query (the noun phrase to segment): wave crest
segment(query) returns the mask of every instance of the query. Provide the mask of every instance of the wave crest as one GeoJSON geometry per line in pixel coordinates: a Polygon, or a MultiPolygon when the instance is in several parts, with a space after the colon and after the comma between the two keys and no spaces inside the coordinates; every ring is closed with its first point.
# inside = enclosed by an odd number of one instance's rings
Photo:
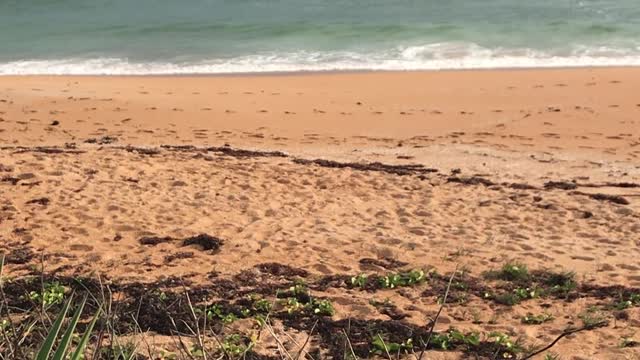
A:
{"type": "Polygon", "coordinates": [[[316,52],[304,51],[284,53],[270,53],[242,56],[229,59],[207,59],[184,61],[132,61],[122,58],[82,58],[31,60],[24,60],[0,63],[0,75],[151,75],[196,74],[262,73],[277,72],[336,71],[381,70],[428,70],[518,68],[576,67],[599,66],[640,66],[640,47],[630,48],[621,48],[577,46],[565,54],[526,49],[490,49],[474,44],[452,42],[400,47],[376,52],[362,51],[358,52],[352,51],[316,52]]]}

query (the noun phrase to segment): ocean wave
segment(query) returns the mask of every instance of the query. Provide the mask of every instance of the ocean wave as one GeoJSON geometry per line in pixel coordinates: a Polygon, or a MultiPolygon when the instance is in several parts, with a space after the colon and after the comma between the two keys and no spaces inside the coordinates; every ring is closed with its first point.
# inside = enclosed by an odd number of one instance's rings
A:
{"type": "Polygon", "coordinates": [[[23,60],[0,63],[0,75],[153,75],[257,73],[386,70],[392,71],[519,68],[584,67],[628,66],[640,66],[640,47],[630,48],[612,48],[604,46],[576,46],[568,53],[563,54],[529,49],[489,49],[474,44],[458,43],[437,43],[424,45],[399,47],[383,51],[346,51],[270,53],[242,56],[228,59],[208,59],[184,61],[132,61],[122,58],[84,58],[23,60]]]}

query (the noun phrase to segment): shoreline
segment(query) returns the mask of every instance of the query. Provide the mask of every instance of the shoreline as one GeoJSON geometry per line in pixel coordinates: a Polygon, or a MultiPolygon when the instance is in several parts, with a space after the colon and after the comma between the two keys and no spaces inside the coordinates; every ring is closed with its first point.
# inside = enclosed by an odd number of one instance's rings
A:
{"type": "Polygon", "coordinates": [[[317,76],[332,75],[349,75],[385,73],[454,73],[458,72],[462,73],[485,72],[508,72],[555,71],[596,70],[603,70],[640,69],[640,65],[601,65],[567,66],[531,67],[525,66],[521,67],[469,68],[418,69],[410,69],[406,70],[398,69],[380,69],[312,70],[270,71],[241,72],[183,73],[160,73],[138,74],[61,74],[0,74],[0,78],[25,77],[89,77],[156,78],[168,77],[189,78],[197,78],[204,77],[222,78],[273,77],[317,76]]]}

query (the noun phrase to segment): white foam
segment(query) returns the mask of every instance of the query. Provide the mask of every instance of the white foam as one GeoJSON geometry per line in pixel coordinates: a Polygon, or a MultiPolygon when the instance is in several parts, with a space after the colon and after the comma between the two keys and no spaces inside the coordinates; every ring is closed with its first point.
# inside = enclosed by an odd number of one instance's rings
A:
{"type": "Polygon", "coordinates": [[[432,70],[465,69],[527,68],[610,66],[640,66],[640,47],[620,48],[576,46],[564,54],[523,49],[487,49],[474,44],[458,43],[439,43],[423,45],[400,47],[384,51],[374,52],[351,52],[347,51],[325,52],[313,52],[303,51],[287,53],[275,53],[244,56],[228,59],[216,59],[185,62],[168,62],[161,61],[141,62],[118,58],[104,58],[84,59],[80,58],[45,60],[25,60],[0,63],[0,75],[151,75],[196,74],[262,73],[271,72],[378,70],[432,70]]]}

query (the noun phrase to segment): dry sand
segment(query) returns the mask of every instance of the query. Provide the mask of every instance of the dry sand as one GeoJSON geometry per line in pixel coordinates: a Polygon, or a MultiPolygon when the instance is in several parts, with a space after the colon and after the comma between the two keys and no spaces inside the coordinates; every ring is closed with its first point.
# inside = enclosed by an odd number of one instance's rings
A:
{"type": "MultiPolygon", "coordinates": [[[[68,275],[99,274],[114,281],[153,282],[172,275],[205,285],[212,275],[229,277],[268,261],[308,270],[313,276],[387,272],[383,267],[360,264],[360,258],[390,258],[409,263],[405,268],[433,268],[445,275],[459,265],[475,278],[510,261],[524,262],[531,269],[574,270],[580,283],[601,286],[619,285],[630,291],[640,288],[640,187],[640,142],[640,69],[602,69],[324,74],[273,76],[185,77],[1,77],[0,84],[0,248],[9,254],[9,274],[27,273],[43,256],[46,271],[68,275]],[[155,235],[178,239],[203,233],[225,240],[219,253],[206,252],[171,241],[153,246],[140,245],[139,238],[155,235]],[[365,171],[336,163],[312,164],[302,161],[322,158],[347,163],[380,162],[389,165],[421,165],[425,168],[379,167],[365,171]],[[30,250],[35,256],[24,265],[10,259],[16,249],[30,250]],[[284,152],[287,157],[231,152],[228,148],[284,152]],[[187,145],[199,148],[158,148],[162,145],[187,145]],[[554,188],[548,182],[565,182],[554,188]]],[[[468,302],[447,306],[437,328],[455,327],[485,332],[500,330],[534,345],[546,344],[570,324],[580,324],[577,315],[591,306],[611,301],[583,295],[569,301],[534,299],[509,308],[472,296],[468,302]],[[524,313],[549,311],[555,319],[538,327],[519,323],[524,313]]],[[[371,298],[392,300],[412,324],[427,324],[438,309],[435,296],[424,296],[422,288],[369,292],[331,288],[320,293],[337,306],[335,318],[389,319],[368,302],[371,298]]],[[[553,349],[567,359],[640,359],[638,348],[618,348],[623,337],[640,338],[640,309],[633,308],[607,327],[563,339],[553,349]]],[[[428,359],[459,358],[460,354],[432,352],[428,359]]]]}

